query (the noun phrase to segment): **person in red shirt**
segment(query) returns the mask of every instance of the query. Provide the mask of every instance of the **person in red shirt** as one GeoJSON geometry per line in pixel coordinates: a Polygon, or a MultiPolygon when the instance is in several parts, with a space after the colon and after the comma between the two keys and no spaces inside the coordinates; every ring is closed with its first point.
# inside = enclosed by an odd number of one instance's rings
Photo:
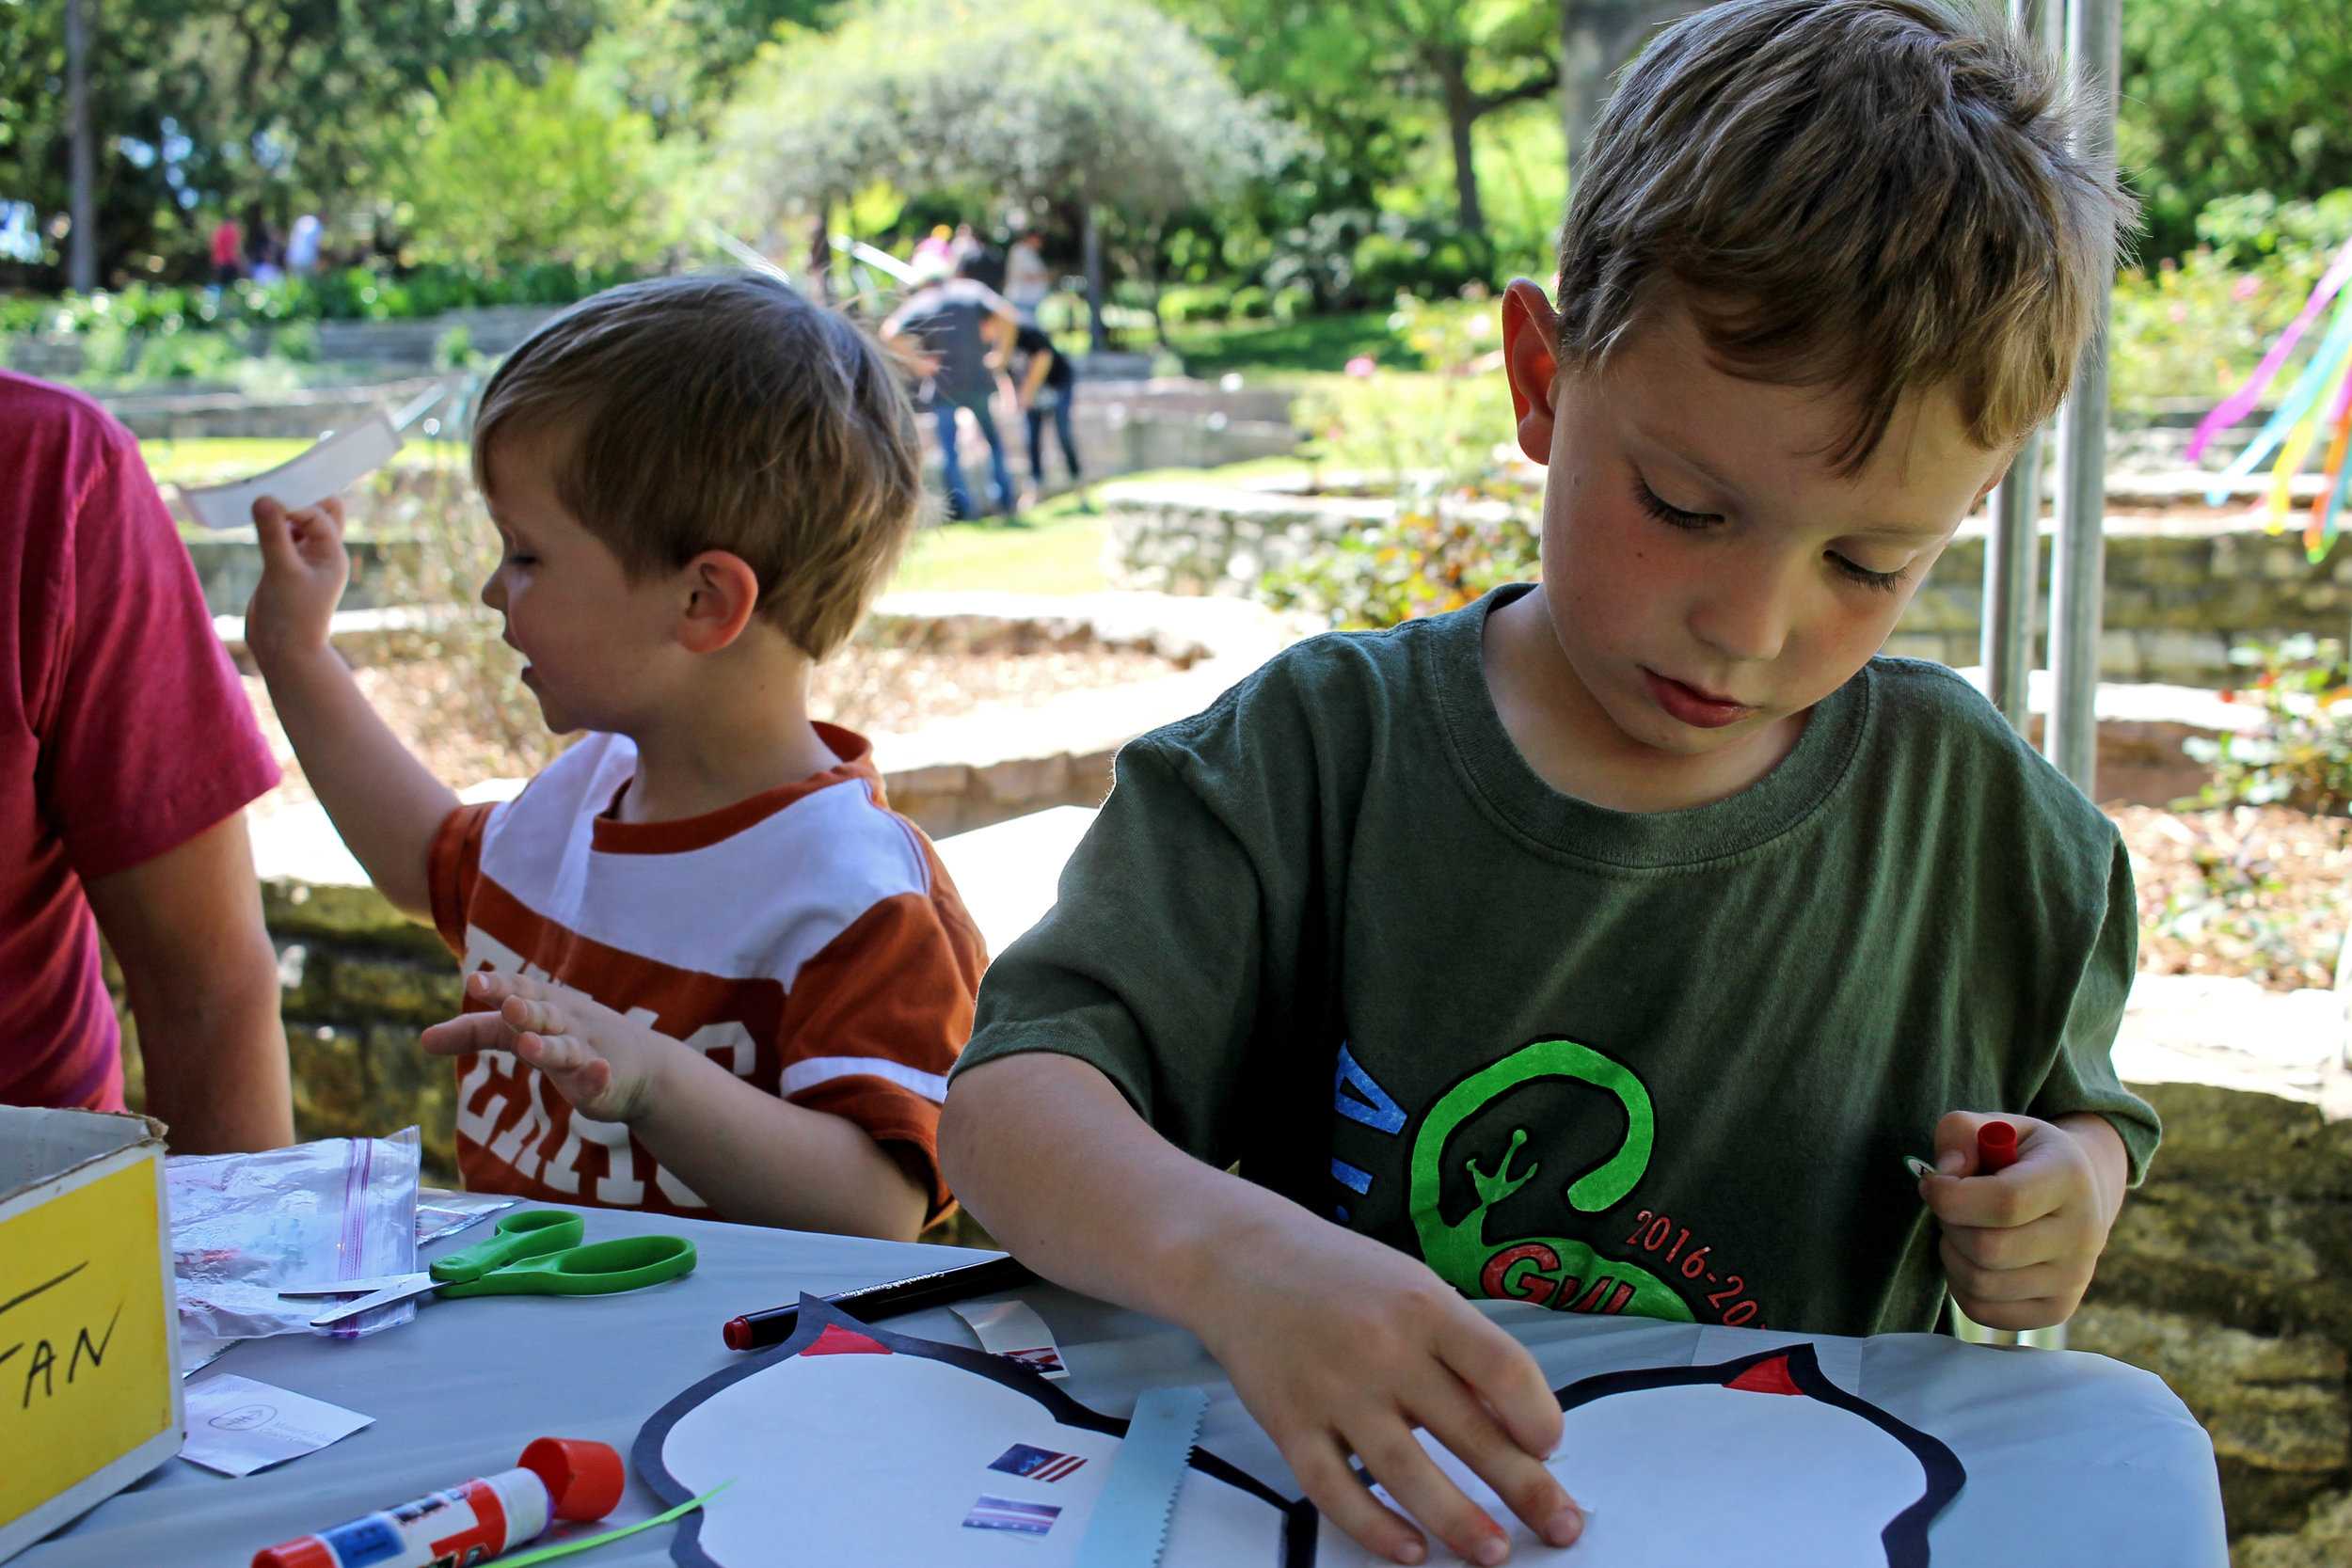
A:
{"type": "Polygon", "coordinates": [[[242,807],[277,783],[278,769],[208,614],[193,567],[130,434],[81,393],[0,371],[0,1103],[112,1110],[124,1107],[120,1032],[100,965],[101,930],[121,967],[145,1060],[147,1111],[169,1124],[175,1152],[221,1152],[279,1147],[294,1136],[276,955],[263,924],[242,807]]]}
{"type": "Polygon", "coordinates": [[[232,216],[224,216],[212,232],[210,245],[215,286],[224,286],[238,280],[244,274],[245,244],[243,229],[232,216]]]}

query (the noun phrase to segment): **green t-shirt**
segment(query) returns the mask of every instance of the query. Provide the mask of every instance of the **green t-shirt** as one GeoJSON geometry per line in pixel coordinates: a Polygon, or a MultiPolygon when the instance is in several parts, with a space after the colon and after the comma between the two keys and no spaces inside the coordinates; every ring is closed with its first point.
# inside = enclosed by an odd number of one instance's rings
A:
{"type": "Polygon", "coordinates": [[[1935,1226],[1901,1157],[1931,1157],[1937,1117],[1949,1109],[2106,1114],[2122,1135],[2137,1182],[2160,1133],[2155,1115],[2120,1085],[2108,1057],[2135,965],[2137,907],[2115,828],[1947,668],[1881,657],[1813,710],[1793,751],[1764,778],[1723,802],[1655,815],[1614,813],[1558,793],[1533,772],[1505,732],[1481,673],[1484,617],[1521,589],[1505,589],[1465,610],[1379,633],[1322,636],[1280,655],[1202,713],[1136,740],[1119,754],[1114,791],[1062,877],[1057,907],[987,972],[961,1070],[1015,1052],[1058,1051],[1096,1065],[1173,1144],[1418,1256],[1467,1294],[1690,1321],[1850,1334],[1933,1328],[1944,1294],[1935,1226]]]}

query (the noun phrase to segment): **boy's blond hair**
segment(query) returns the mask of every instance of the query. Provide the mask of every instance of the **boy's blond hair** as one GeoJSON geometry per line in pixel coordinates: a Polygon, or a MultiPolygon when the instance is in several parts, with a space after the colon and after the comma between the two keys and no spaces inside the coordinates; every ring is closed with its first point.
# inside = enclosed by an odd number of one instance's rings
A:
{"type": "Polygon", "coordinates": [[[1667,286],[1692,309],[1710,352],[1728,372],[1760,381],[1847,388],[1855,419],[1827,457],[1849,475],[1869,460],[1904,395],[1944,383],[1956,394],[1972,440],[1988,451],[2007,450],[2055,411],[2091,337],[2136,203],[2081,148],[2075,113],[2056,72],[2004,24],[1936,0],[1728,0],[1666,28],[1627,71],[1595,129],[1561,237],[1558,291],[1563,362],[1594,370],[1667,286]]]}
{"type": "Polygon", "coordinates": [[[486,494],[493,446],[515,433],[558,432],[554,486],[566,510],[617,555],[632,580],[678,568],[706,549],[728,550],[751,565],[759,585],[758,611],[812,659],[822,659],[848,641],[911,536],[920,500],[919,451],[912,408],[880,345],[861,328],[772,278],[747,272],[682,276],[629,283],[597,293],[542,325],[507,357],[484,390],[472,432],[473,474],[486,494]]]}

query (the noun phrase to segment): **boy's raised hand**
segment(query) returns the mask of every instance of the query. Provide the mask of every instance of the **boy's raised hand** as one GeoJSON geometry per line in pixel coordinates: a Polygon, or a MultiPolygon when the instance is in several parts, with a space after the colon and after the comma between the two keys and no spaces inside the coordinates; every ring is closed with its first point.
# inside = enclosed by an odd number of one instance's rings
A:
{"type": "Polygon", "coordinates": [[[1941,1257],[1953,1295],[1971,1319],[1989,1328],[2018,1331],[2063,1323],[2080,1304],[2121,1205],[2124,1167],[2122,1141],[2102,1117],[2071,1117],[2057,1124],[2021,1116],[1951,1112],[1940,1118],[1936,1133],[1938,1173],[1920,1180],[1920,1196],[1942,1225],[1941,1257]],[[2018,1158],[2008,1168],[1987,1175],[1979,1169],[1978,1132],[1983,1123],[2007,1120],[2018,1132],[2018,1158]]]}
{"type": "Polygon", "coordinates": [[[246,641],[259,662],[273,657],[311,653],[326,646],[331,616],[349,578],[350,562],[342,542],[343,508],[339,498],[290,513],[271,497],[256,499],[252,510],[264,568],[246,610],[246,641]]]}
{"type": "Polygon", "coordinates": [[[1556,1546],[1571,1544],[1582,1530],[1583,1515],[1543,1462],[1560,1440],[1564,1421],[1556,1400],[1530,1354],[1417,1259],[1368,1238],[1318,1222],[1287,1228],[1272,1244],[1232,1249],[1212,1307],[1190,1316],[1206,1347],[1228,1372],[1242,1402],[1278,1445],[1305,1493],[1330,1520],[1370,1551],[1404,1564],[1425,1560],[1423,1537],[1356,1479],[1353,1457],[1446,1546],[1467,1562],[1499,1564],[1509,1551],[1504,1530],[1442,1473],[1414,1434],[1421,1426],[1490,1485],[1540,1537],[1556,1546]]]}
{"type": "Polygon", "coordinates": [[[649,1109],[658,1065],[676,1044],[639,1021],[615,1012],[583,993],[528,977],[482,971],[469,975],[465,986],[468,1000],[489,1005],[489,1010],[468,1013],[424,1029],[419,1039],[428,1054],[454,1055],[482,1051],[505,1051],[540,1070],[576,1110],[599,1120],[631,1122],[649,1109]]]}

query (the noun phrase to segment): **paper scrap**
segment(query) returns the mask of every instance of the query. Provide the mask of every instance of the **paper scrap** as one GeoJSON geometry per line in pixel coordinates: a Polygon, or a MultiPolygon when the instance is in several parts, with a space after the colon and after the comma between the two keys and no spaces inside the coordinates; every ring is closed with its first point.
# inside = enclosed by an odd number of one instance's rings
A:
{"type": "Polygon", "coordinates": [[[956,1304],[952,1309],[966,1322],[987,1351],[1025,1365],[1050,1380],[1066,1380],[1070,1374],[1050,1329],[1031,1307],[1016,1299],[992,1302],[956,1304]]]}
{"type": "Polygon", "coordinates": [[[1075,1471],[1086,1463],[1083,1457],[1015,1443],[986,1467],[992,1470],[1043,1482],[1058,1481],[1075,1471]]]}
{"type": "Polygon", "coordinates": [[[1906,1167],[1915,1178],[1922,1179],[1938,1174],[1937,1167],[1929,1162],[1915,1156],[1903,1156],[1906,1167]]]}
{"type": "Polygon", "coordinates": [[[979,1497],[963,1520],[964,1528],[1009,1531],[1035,1535],[1046,1535],[1061,1511],[1060,1506],[984,1496],[979,1497]]]}
{"type": "Polygon", "coordinates": [[[373,1418],[241,1376],[223,1373],[188,1387],[186,1394],[187,1436],[180,1457],[229,1476],[244,1476],[324,1448],[373,1423],[373,1418]]]}
{"type": "Polygon", "coordinates": [[[311,505],[338,494],[388,461],[401,445],[401,436],[380,411],[354,426],[334,433],[294,458],[261,474],[244,480],[205,486],[180,486],[180,492],[193,517],[205,528],[222,530],[250,526],[252,502],[263,496],[271,496],[291,511],[311,505]]]}

